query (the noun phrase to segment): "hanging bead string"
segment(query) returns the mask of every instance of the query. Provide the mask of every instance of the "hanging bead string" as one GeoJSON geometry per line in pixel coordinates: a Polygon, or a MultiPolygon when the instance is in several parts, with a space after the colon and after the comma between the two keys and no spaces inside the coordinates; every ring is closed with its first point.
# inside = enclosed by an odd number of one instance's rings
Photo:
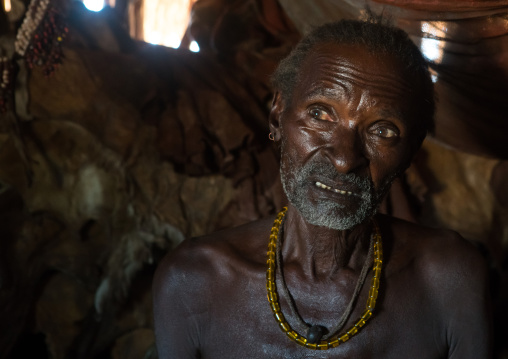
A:
{"type": "Polygon", "coordinates": [[[68,33],[68,29],[65,25],[64,17],[54,4],[47,0],[31,0],[30,4],[21,27],[18,31],[15,43],[15,50],[18,55],[25,57],[28,66],[32,69],[34,65],[42,66],[45,77],[51,75],[62,62],[63,55],[61,47],[61,43],[68,33]]]}
{"type": "MultiPolygon", "coordinates": [[[[374,247],[374,242],[372,239],[366,259],[360,273],[360,275],[349,303],[340,319],[338,324],[333,327],[327,334],[322,336],[323,340],[329,339],[337,334],[344,326],[351,314],[355,303],[360,293],[367,276],[370,263],[372,262],[373,251],[374,247]]],[[[282,289],[293,315],[297,320],[298,323],[301,328],[311,328],[312,326],[304,322],[297,310],[296,306],[287,286],[283,273],[282,262],[282,254],[281,254],[283,226],[285,219],[283,216],[281,222],[276,244],[276,270],[281,282],[282,289]]],[[[312,343],[313,342],[307,334],[308,341],[312,343]]]]}
{"type": "Polygon", "coordinates": [[[23,76],[21,83],[18,77],[20,72],[25,73],[22,62],[23,58],[29,69],[36,65],[41,67],[43,74],[47,77],[54,73],[55,69],[61,64],[63,56],[61,43],[68,33],[63,13],[54,2],[59,1],[61,7],[66,0],[31,0],[26,12],[23,22],[18,30],[14,44],[14,52],[12,56],[4,54],[0,47],[0,72],[1,76],[0,89],[0,127],[8,128],[14,140],[25,167],[28,183],[32,182],[33,176],[32,163],[20,130],[18,115],[15,108],[15,93],[17,92],[16,83],[23,98],[28,90],[23,76]]]}
{"type": "Polygon", "coordinates": [[[42,20],[45,14],[47,8],[49,4],[49,0],[31,0],[26,13],[22,24],[18,31],[16,38],[15,45],[15,50],[20,56],[24,56],[27,49],[30,43],[35,32],[42,20]]]}
{"type": "Polygon", "coordinates": [[[271,230],[270,239],[268,246],[267,259],[267,295],[270,306],[275,318],[281,329],[291,340],[304,347],[315,350],[325,350],[336,347],[345,342],[358,333],[359,331],[371,317],[376,304],[382,267],[382,242],[380,233],[377,225],[374,221],[373,247],[374,253],[373,276],[365,311],[352,327],[348,330],[343,335],[334,337],[335,339],[321,340],[317,343],[312,343],[308,342],[307,338],[301,335],[292,329],[285,319],[280,307],[275,280],[277,240],[280,228],[287,209],[286,206],[278,215],[271,230]]]}

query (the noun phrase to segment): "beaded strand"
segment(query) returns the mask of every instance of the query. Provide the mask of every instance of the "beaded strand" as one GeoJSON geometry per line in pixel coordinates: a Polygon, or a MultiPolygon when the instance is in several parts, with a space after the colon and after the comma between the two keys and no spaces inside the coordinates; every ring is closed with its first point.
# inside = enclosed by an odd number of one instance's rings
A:
{"type": "Polygon", "coordinates": [[[17,33],[15,44],[15,51],[19,56],[24,57],[29,68],[33,68],[35,65],[42,67],[43,73],[46,77],[50,76],[62,62],[63,56],[62,43],[68,32],[68,29],[65,24],[65,18],[62,7],[56,4],[57,0],[31,0],[26,13],[24,20],[17,33]]]}
{"type": "Polygon", "coordinates": [[[43,19],[45,15],[47,7],[48,7],[50,0],[31,0],[29,6],[22,24],[18,31],[15,43],[15,50],[19,55],[24,56],[27,49],[36,30],[43,19]]]}
{"type": "Polygon", "coordinates": [[[383,257],[382,248],[382,241],[378,226],[374,223],[375,233],[371,236],[374,243],[374,253],[373,276],[365,311],[352,327],[340,336],[326,340],[322,340],[317,343],[308,343],[306,338],[292,329],[285,319],[280,307],[275,280],[276,266],[275,262],[276,254],[276,245],[281,223],[284,216],[288,208],[286,206],[277,216],[272,227],[268,246],[266,284],[268,301],[270,305],[272,312],[280,328],[291,340],[304,347],[315,350],[325,350],[336,347],[345,342],[358,333],[371,317],[375,307],[377,298],[381,274],[383,257]]]}

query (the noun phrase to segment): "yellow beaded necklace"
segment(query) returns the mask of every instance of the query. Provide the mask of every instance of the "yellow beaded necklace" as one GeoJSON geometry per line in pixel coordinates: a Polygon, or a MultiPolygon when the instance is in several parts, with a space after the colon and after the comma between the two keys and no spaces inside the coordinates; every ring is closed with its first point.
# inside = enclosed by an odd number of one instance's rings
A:
{"type": "Polygon", "coordinates": [[[275,318],[281,329],[289,338],[298,344],[307,348],[315,350],[325,350],[336,347],[345,342],[358,333],[370,318],[375,307],[378,292],[382,266],[382,241],[378,226],[374,223],[375,232],[373,236],[374,244],[374,253],[373,276],[365,311],[353,326],[342,335],[328,340],[321,340],[317,343],[309,343],[308,339],[294,331],[286,321],[279,304],[276,283],[275,284],[276,262],[276,254],[277,240],[281,224],[288,207],[284,207],[275,220],[271,232],[267,255],[267,285],[267,295],[270,306],[275,318]]]}

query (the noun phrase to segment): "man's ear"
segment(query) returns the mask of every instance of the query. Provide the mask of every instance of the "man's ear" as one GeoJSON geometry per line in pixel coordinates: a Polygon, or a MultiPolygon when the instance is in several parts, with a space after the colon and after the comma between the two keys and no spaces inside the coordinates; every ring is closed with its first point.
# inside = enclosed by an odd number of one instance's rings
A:
{"type": "Polygon", "coordinates": [[[276,142],[280,141],[281,137],[281,122],[282,114],[284,110],[284,104],[281,97],[280,92],[275,92],[272,102],[272,107],[270,111],[269,118],[269,125],[270,131],[273,135],[274,141],[276,142]]]}

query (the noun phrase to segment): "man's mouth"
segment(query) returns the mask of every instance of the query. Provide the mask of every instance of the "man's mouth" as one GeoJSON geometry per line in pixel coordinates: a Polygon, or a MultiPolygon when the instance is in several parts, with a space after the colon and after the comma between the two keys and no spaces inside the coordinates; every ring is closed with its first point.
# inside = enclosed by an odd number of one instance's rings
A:
{"type": "Polygon", "coordinates": [[[324,184],[320,182],[316,181],[315,184],[318,187],[323,189],[328,190],[332,192],[344,195],[351,195],[361,197],[361,195],[357,193],[345,190],[344,190],[333,188],[324,184]]]}

